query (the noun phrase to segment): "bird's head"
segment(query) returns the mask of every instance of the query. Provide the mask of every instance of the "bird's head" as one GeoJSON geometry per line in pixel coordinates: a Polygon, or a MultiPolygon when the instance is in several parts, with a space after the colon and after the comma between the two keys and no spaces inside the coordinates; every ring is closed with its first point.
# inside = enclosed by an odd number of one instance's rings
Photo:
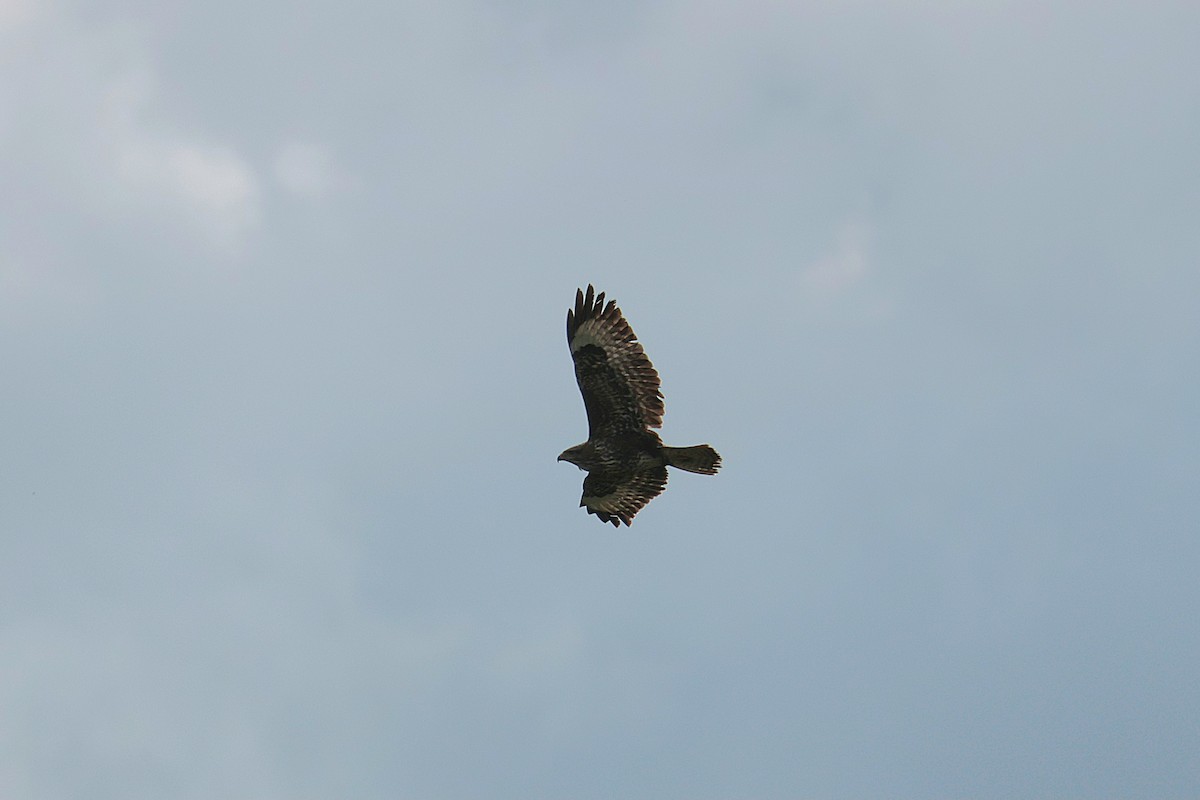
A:
{"type": "Polygon", "coordinates": [[[583,455],[583,451],[587,443],[571,447],[563,451],[558,457],[557,461],[566,461],[575,465],[584,470],[584,468],[581,462],[583,455]]]}

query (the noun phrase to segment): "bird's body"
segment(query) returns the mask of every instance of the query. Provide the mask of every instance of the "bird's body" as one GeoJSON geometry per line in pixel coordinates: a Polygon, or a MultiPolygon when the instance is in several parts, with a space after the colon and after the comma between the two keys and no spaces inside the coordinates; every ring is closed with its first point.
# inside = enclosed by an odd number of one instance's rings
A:
{"type": "Polygon", "coordinates": [[[606,522],[629,525],[637,512],[666,488],[667,465],[702,474],[714,474],[720,466],[720,456],[709,445],[675,448],[665,446],[654,429],[662,425],[663,402],[658,375],[614,301],[604,302],[604,292],[597,295],[589,284],[586,295],[578,289],[574,308],[567,313],[567,336],[575,366],[576,378],[583,396],[589,424],[589,440],[566,450],[558,457],[587,471],[580,505],[606,522]]]}

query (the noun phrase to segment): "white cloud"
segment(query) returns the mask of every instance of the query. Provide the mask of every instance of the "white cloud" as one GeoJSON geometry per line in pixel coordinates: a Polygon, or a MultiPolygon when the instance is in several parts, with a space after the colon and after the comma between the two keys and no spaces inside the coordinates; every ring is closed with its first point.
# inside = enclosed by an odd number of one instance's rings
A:
{"type": "Polygon", "coordinates": [[[248,164],[229,148],[201,144],[191,141],[147,138],[140,141],[133,137],[120,144],[118,159],[120,179],[140,192],[172,201],[191,224],[223,243],[234,242],[259,221],[259,198],[258,181],[248,164]]]}
{"type": "MultiPolygon", "coordinates": [[[[160,81],[142,30],[129,24],[88,25],[62,10],[39,13],[38,26],[26,26],[24,41],[0,67],[7,76],[8,90],[1,96],[8,120],[1,137],[4,153],[25,185],[40,187],[57,198],[56,202],[114,223],[168,223],[222,246],[235,245],[257,226],[261,217],[259,180],[249,162],[238,154],[235,144],[216,140],[202,131],[179,129],[158,112],[160,81]]],[[[0,0],[0,30],[28,17],[21,0],[0,0]]]]}
{"type": "Polygon", "coordinates": [[[260,217],[258,180],[251,166],[229,146],[204,141],[201,137],[171,131],[146,123],[147,109],[153,104],[155,81],[149,70],[141,69],[124,73],[107,86],[98,116],[106,158],[115,168],[106,177],[117,182],[136,206],[143,206],[148,202],[165,207],[191,227],[202,232],[220,244],[232,244],[257,224],[260,217]]]}

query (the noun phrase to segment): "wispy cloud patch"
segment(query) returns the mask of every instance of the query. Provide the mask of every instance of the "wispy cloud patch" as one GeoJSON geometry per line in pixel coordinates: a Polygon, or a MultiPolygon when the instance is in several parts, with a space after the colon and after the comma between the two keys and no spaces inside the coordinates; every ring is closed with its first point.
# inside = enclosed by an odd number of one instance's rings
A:
{"type": "Polygon", "coordinates": [[[202,137],[163,129],[146,123],[147,109],[153,102],[155,81],[152,75],[142,71],[122,76],[108,86],[100,117],[106,148],[116,168],[111,176],[140,207],[147,201],[164,206],[189,225],[223,246],[235,243],[258,223],[260,218],[260,198],[259,181],[250,165],[229,146],[204,141],[202,137]]]}
{"type": "Polygon", "coordinates": [[[230,149],[196,142],[145,139],[124,141],[119,154],[119,177],[129,186],[145,193],[173,201],[188,222],[222,243],[233,243],[259,222],[259,183],[249,165],[230,149]]]}
{"type": "Polygon", "coordinates": [[[842,227],[830,252],[805,268],[801,278],[804,286],[813,296],[830,297],[842,294],[859,285],[867,278],[869,268],[868,259],[869,231],[862,222],[849,222],[842,227]]]}
{"type": "MultiPolygon", "coordinates": [[[[24,75],[29,79],[13,80],[7,97],[0,96],[9,112],[5,133],[5,155],[27,185],[43,187],[61,203],[76,206],[82,213],[120,222],[166,223],[225,247],[239,242],[260,223],[260,180],[233,142],[221,142],[202,131],[178,127],[158,114],[160,81],[153,57],[138,27],[126,24],[91,26],[61,9],[39,14],[39,24],[22,33],[26,41],[2,66],[11,76],[24,75]]],[[[28,17],[23,0],[0,0],[0,32],[28,17]]]]}
{"type": "Polygon", "coordinates": [[[318,200],[326,198],[332,193],[350,188],[354,183],[353,179],[337,165],[328,149],[320,145],[308,142],[291,141],[281,147],[274,160],[274,175],[281,187],[291,194],[309,200],[318,200]]]}
{"type": "Polygon", "coordinates": [[[34,3],[30,0],[0,0],[0,33],[14,29],[32,20],[35,14],[34,3]]]}

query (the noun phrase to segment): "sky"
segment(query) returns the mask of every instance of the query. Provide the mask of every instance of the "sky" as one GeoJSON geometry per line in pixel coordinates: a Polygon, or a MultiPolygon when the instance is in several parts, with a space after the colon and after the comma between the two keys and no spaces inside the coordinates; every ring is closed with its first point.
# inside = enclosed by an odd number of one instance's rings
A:
{"type": "Polygon", "coordinates": [[[1200,782],[1200,536],[1200,91],[1200,7],[1191,2],[676,1],[547,2],[0,0],[0,796],[14,800],[402,798],[925,798],[1194,797],[1200,782]],[[619,531],[578,509],[582,474],[555,457],[587,434],[563,329],[576,288],[591,283],[618,300],[663,378],[668,444],[712,443],[725,459],[718,477],[673,473],[668,490],[619,531]]]}

